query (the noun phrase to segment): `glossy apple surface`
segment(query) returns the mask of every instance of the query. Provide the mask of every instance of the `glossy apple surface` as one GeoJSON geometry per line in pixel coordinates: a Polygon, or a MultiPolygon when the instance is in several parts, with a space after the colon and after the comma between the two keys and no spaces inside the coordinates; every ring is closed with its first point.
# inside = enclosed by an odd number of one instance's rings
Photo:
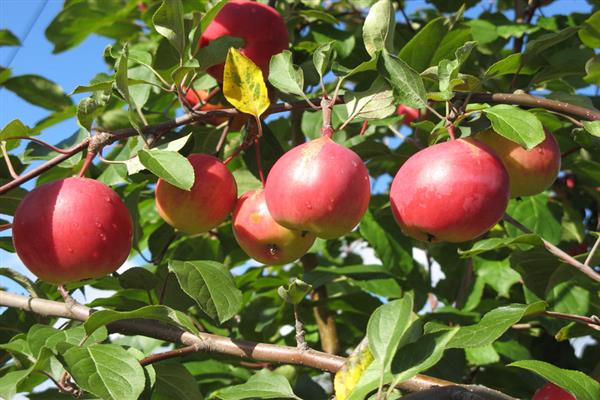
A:
{"type": "Polygon", "coordinates": [[[333,239],[348,233],[357,225],[368,207],[370,196],[370,183],[367,169],[358,155],[352,151],[334,142],[327,136],[322,137],[300,145],[285,153],[273,166],[267,178],[265,189],[265,197],[270,212],[275,221],[288,228],[303,231],[309,231],[322,238],[333,239]]]}
{"type": "Polygon", "coordinates": [[[404,117],[403,121],[402,121],[405,125],[409,125],[415,120],[419,118],[420,114],[419,110],[415,108],[410,107],[400,104],[397,109],[397,114],[404,117]]]}
{"type": "Polygon", "coordinates": [[[187,157],[194,169],[195,181],[190,191],[178,188],[161,179],[158,180],[155,193],[157,209],[161,217],[174,228],[189,234],[194,234],[206,232],[222,223],[232,211],[237,198],[237,187],[233,176],[222,162],[214,157],[204,154],[192,154],[187,157]]]}
{"type": "MultiPolygon", "coordinates": [[[[269,64],[272,56],[279,53],[288,48],[289,39],[284,19],[274,8],[262,3],[244,0],[232,0],[224,6],[202,34],[200,41],[200,47],[206,46],[213,40],[225,35],[244,39],[245,45],[239,50],[260,67],[266,80],[268,76],[269,64]]],[[[223,80],[224,63],[209,68],[207,72],[220,82],[223,80]]]]}
{"type": "Polygon", "coordinates": [[[390,197],[393,214],[405,234],[418,240],[458,242],[470,240],[479,236],[487,231],[503,217],[509,198],[509,186],[508,175],[502,163],[489,147],[482,143],[472,139],[459,139],[433,145],[416,153],[403,164],[396,175],[391,186],[390,197]]]}
{"type": "Polygon", "coordinates": [[[533,400],[577,400],[574,396],[558,386],[552,383],[548,383],[537,390],[532,399],[533,400]]]}
{"type": "Polygon", "coordinates": [[[73,177],[50,182],[40,186],[29,193],[18,206],[13,221],[13,241],[17,254],[30,271],[42,280],[52,283],[61,284],[92,278],[98,278],[116,271],[126,260],[130,252],[132,244],[132,219],[124,203],[114,191],[99,181],[87,178],[73,177]]]}
{"type": "Polygon", "coordinates": [[[266,204],[263,189],[249,191],[240,197],[233,214],[233,233],[240,247],[252,258],[267,265],[280,265],[294,261],[306,253],[315,241],[314,234],[304,231],[291,230],[276,223],[271,216],[266,204]]]}
{"type": "MultiPolygon", "coordinates": [[[[204,101],[208,97],[208,93],[206,90],[198,89],[185,89],[185,97],[191,107],[196,106],[201,100],[204,101]]],[[[240,115],[235,117],[234,116],[230,129],[233,131],[239,131],[245,122],[245,117],[240,115]]],[[[209,124],[216,126],[220,125],[228,120],[229,118],[225,116],[216,116],[204,120],[209,124]]],[[[200,111],[208,111],[222,109],[226,107],[219,103],[215,104],[207,103],[199,108],[200,111]]]]}
{"type": "Polygon", "coordinates": [[[558,143],[552,134],[545,130],[545,140],[529,151],[517,144],[490,130],[477,134],[477,139],[484,142],[493,149],[503,162],[509,174],[510,182],[510,191],[511,197],[518,197],[538,194],[552,185],[556,178],[560,169],[561,159],[561,153],[558,143]]]}

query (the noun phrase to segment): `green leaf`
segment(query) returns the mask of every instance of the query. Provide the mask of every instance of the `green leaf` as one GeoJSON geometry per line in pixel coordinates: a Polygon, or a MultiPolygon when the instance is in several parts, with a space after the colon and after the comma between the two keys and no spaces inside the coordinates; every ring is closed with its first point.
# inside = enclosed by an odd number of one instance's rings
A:
{"type": "Polygon", "coordinates": [[[449,344],[449,347],[456,348],[468,348],[485,346],[492,343],[496,340],[513,325],[528,315],[539,313],[545,310],[545,302],[538,302],[527,305],[521,304],[514,304],[497,308],[485,314],[477,324],[461,327],[449,344]]]}
{"type": "Polygon", "coordinates": [[[588,47],[593,48],[600,48],[600,11],[596,11],[582,24],[582,28],[578,32],[580,40],[588,47]]]}
{"type": "Polygon", "coordinates": [[[384,368],[387,368],[397,350],[400,341],[404,333],[410,325],[412,317],[413,299],[411,295],[407,294],[401,299],[392,301],[377,308],[370,317],[367,328],[367,334],[369,342],[369,348],[374,358],[380,362],[384,368]]]}
{"type": "MultiPolygon", "coordinates": [[[[600,121],[582,121],[584,129],[593,136],[600,137],[600,121]]],[[[0,136],[1,138],[1,133],[0,136]]]]}
{"type": "Polygon", "coordinates": [[[239,385],[231,386],[217,391],[213,394],[218,398],[224,400],[241,400],[258,398],[263,399],[289,399],[302,400],[295,395],[287,379],[283,376],[265,369],[263,369],[248,379],[246,383],[239,385]]]}
{"type": "Polygon", "coordinates": [[[496,363],[500,361],[499,355],[491,344],[486,346],[470,348],[465,349],[465,355],[469,364],[478,366],[496,363]]]}
{"type": "Polygon", "coordinates": [[[323,44],[316,49],[313,54],[313,63],[321,79],[322,79],[325,74],[330,63],[335,57],[334,42],[329,42],[324,44],[323,44]]]}
{"type": "Polygon", "coordinates": [[[210,317],[222,323],[232,317],[240,310],[242,303],[242,295],[240,290],[236,287],[232,276],[227,267],[222,264],[212,261],[182,261],[172,260],[169,264],[170,269],[175,273],[180,284],[185,293],[195,300],[202,310],[210,317]]]}
{"type": "Polygon", "coordinates": [[[32,368],[28,368],[30,369],[22,370],[12,371],[5,374],[4,376],[0,377],[0,398],[7,399],[12,399],[17,392],[17,388],[19,384],[27,378],[31,372],[32,368]]]}
{"type": "Polygon", "coordinates": [[[426,93],[423,82],[418,73],[402,60],[384,51],[379,58],[377,66],[380,73],[392,86],[397,102],[411,107],[422,108],[426,106],[426,93]]]}
{"type": "MultiPolygon", "coordinates": [[[[558,244],[562,236],[562,228],[559,214],[559,208],[554,208],[550,198],[547,194],[542,193],[534,196],[527,196],[517,200],[510,200],[507,210],[507,213],[536,234],[554,244],[558,244]]],[[[506,224],[506,229],[510,236],[515,237],[523,234],[520,230],[510,224],[506,224]]]]}
{"type": "Polygon", "coordinates": [[[6,29],[0,29],[0,46],[21,46],[21,42],[20,41],[10,30],[6,29]]]}
{"type": "Polygon", "coordinates": [[[529,150],[542,142],[545,138],[542,124],[534,114],[528,111],[523,110],[515,106],[509,105],[499,104],[483,110],[490,121],[495,132],[516,143],[529,150]]]}
{"type": "Polygon", "coordinates": [[[397,384],[407,380],[413,377],[420,372],[430,368],[439,362],[446,348],[459,331],[458,327],[437,332],[425,334],[414,342],[401,347],[398,351],[392,363],[392,373],[394,373],[394,383],[397,384]]]}
{"type": "Polygon", "coordinates": [[[186,44],[186,39],[183,15],[184,14],[183,5],[181,0],[163,0],[163,2],[154,14],[152,18],[153,25],[158,33],[166,38],[169,42],[178,52],[182,56],[184,55],[186,44]]]}
{"type": "Polygon", "coordinates": [[[559,368],[551,364],[545,362],[534,360],[523,360],[509,364],[508,366],[521,368],[529,370],[539,375],[571,393],[578,400],[597,400],[600,396],[600,384],[592,378],[579,371],[564,369],[559,368]]]}
{"type": "Polygon", "coordinates": [[[238,110],[248,114],[253,115],[258,118],[266,111],[270,104],[267,89],[261,69],[251,60],[236,49],[231,48],[228,53],[224,68],[223,93],[227,100],[238,110]]]}
{"type": "Polygon", "coordinates": [[[118,59],[115,66],[116,70],[114,84],[125,100],[128,104],[128,119],[132,126],[141,134],[141,129],[140,124],[138,121],[138,117],[135,112],[136,106],[130,95],[128,73],[128,47],[127,43],[123,48],[121,55],[118,59]]]}
{"type": "Polygon", "coordinates": [[[393,92],[390,87],[384,79],[378,77],[373,83],[369,89],[363,92],[347,92],[345,96],[348,115],[362,120],[377,119],[382,119],[394,113],[397,107],[394,99],[393,92]]]}
{"type": "Polygon", "coordinates": [[[293,64],[292,59],[292,52],[285,50],[281,53],[277,54],[271,58],[269,69],[269,82],[278,89],[284,92],[301,96],[304,96],[304,75],[301,68],[293,64]]]}
{"type": "Polygon", "coordinates": [[[153,150],[145,150],[141,149],[138,153],[140,163],[153,173],[167,182],[175,186],[184,190],[190,190],[194,183],[195,177],[194,170],[188,159],[175,151],[153,150]]]}
{"type": "Polygon", "coordinates": [[[137,400],[144,389],[145,376],[143,369],[136,358],[120,346],[113,344],[95,344],[84,348],[71,347],[58,357],[61,362],[80,388],[93,394],[103,399],[116,400],[137,400]]]}
{"type": "Polygon", "coordinates": [[[208,26],[214,19],[223,7],[230,0],[221,0],[216,3],[206,12],[202,18],[201,23],[201,31],[204,32],[208,26]]]}
{"type": "Polygon", "coordinates": [[[211,67],[225,62],[229,49],[234,48],[238,49],[244,47],[245,43],[243,39],[225,35],[209,42],[209,44],[199,49],[195,57],[198,61],[199,65],[198,69],[205,70],[211,67]]]}
{"type": "Polygon", "coordinates": [[[156,382],[153,388],[151,400],[169,400],[173,399],[186,400],[202,400],[203,397],[199,389],[198,384],[195,378],[181,363],[175,362],[161,362],[153,365],[156,373],[156,382]]]}
{"type": "Polygon", "coordinates": [[[29,136],[39,134],[39,132],[32,132],[31,128],[30,128],[18,119],[15,119],[11,121],[0,130],[0,140],[5,140],[12,137],[21,136],[29,136]]]}
{"type": "Polygon", "coordinates": [[[424,27],[417,32],[406,45],[402,48],[398,54],[398,58],[400,58],[417,71],[421,72],[431,66],[436,52],[440,48],[440,43],[449,30],[445,23],[445,19],[441,17],[432,20],[424,27]]]}
{"type": "Polygon", "coordinates": [[[59,111],[72,105],[71,99],[66,95],[61,87],[53,82],[41,76],[28,74],[12,77],[5,81],[3,86],[25,100],[30,103],[50,110],[59,111]]]}
{"type": "Polygon", "coordinates": [[[192,321],[188,316],[181,312],[162,305],[151,305],[131,311],[123,311],[123,312],[108,310],[103,310],[97,311],[91,314],[89,319],[84,324],[85,330],[88,336],[99,328],[112,322],[127,319],[147,319],[156,320],[180,327],[194,333],[198,332],[192,321]]]}
{"type": "Polygon", "coordinates": [[[370,56],[374,57],[378,51],[385,49],[391,53],[393,49],[394,31],[396,26],[395,21],[395,12],[390,0],[379,0],[369,8],[369,12],[365,20],[363,27],[363,39],[365,48],[370,56]]]}
{"type": "Polygon", "coordinates": [[[403,236],[398,235],[385,229],[368,209],[361,221],[359,228],[360,233],[369,243],[374,249],[376,253],[381,259],[384,266],[391,271],[397,269],[404,273],[408,273],[412,267],[412,256],[409,250],[410,246],[402,241],[403,236]]]}
{"type": "Polygon", "coordinates": [[[542,35],[528,42],[522,57],[522,62],[524,66],[537,57],[546,50],[566,40],[575,34],[579,28],[569,27],[558,32],[554,32],[542,35]]]}
{"type": "Polygon", "coordinates": [[[493,64],[485,71],[484,75],[487,77],[496,77],[510,74],[514,74],[518,73],[524,75],[531,75],[535,73],[539,68],[528,66],[522,66],[522,53],[517,53],[515,54],[511,54],[504,58],[498,61],[493,64]]]}
{"type": "Polygon", "coordinates": [[[292,304],[299,304],[304,298],[312,289],[311,285],[297,278],[290,278],[290,282],[286,285],[278,287],[277,291],[279,296],[287,303],[292,304]]]}
{"type": "Polygon", "coordinates": [[[89,131],[91,130],[91,126],[95,118],[101,114],[104,110],[104,105],[100,103],[95,99],[91,97],[87,97],[82,99],[79,103],[77,107],[77,120],[80,126],[89,131]]]}
{"type": "Polygon", "coordinates": [[[458,252],[462,257],[467,258],[483,253],[505,247],[518,244],[523,244],[535,246],[541,246],[543,243],[540,237],[535,234],[524,234],[514,237],[489,238],[476,242],[470,249],[466,250],[458,249],[458,252]]]}

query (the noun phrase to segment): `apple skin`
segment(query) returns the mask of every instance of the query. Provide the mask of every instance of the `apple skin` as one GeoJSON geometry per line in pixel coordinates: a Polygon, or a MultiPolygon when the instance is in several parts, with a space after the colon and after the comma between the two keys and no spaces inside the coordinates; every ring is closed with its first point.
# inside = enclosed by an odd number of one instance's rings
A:
{"type": "Polygon", "coordinates": [[[116,192],[99,181],[81,177],[72,177],[47,183],[36,188],[24,197],[16,211],[13,222],[13,243],[19,257],[30,271],[42,280],[56,284],[62,284],[90,278],[98,278],[116,271],[128,258],[132,245],[133,226],[131,217],[127,208],[116,192]]]}
{"type": "Polygon", "coordinates": [[[315,234],[288,229],[276,223],[271,216],[267,207],[263,189],[249,191],[240,197],[234,210],[232,223],[234,236],[242,249],[252,258],[267,265],[281,265],[294,261],[306,253],[315,241],[315,234]]]}
{"type": "MultiPolygon", "coordinates": [[[[204,101],[208,96],[208,91],[200,89],[185,89],[185,97],[191,107],[196,106],[200,100],[204,101]]],[[[232,131],[239,131],[245,123],[246,118],[241,115],[234,117],[230,129],[232,131]]],[[[220,125],[228,120],[229,118],[225,116],[215,116],[205,120],[206,123],[216,126],[220,125]]],[[[198,109],[201,111],[208,111],[222,109],[227,107],[219,103],[217,104],[206,103],[198,109]]]]}
{"type": "Polygon", "coordinates": [[[398,106],[397,110],[397,114],[401,116],[405,116],[402,122],[406,125],[410,125],[412,121],[417,120],[420,116],[420,112],[418,109],[407,106],[406,106],[402,104],[398,106]]]}
{"type": "Polygon", "coordinates": [[[574,396],[558,386],[552,383],[548,383],[539,389],[538,389],[531,400],[577,400],[574,396]]]}
{"type": "Polygon", "coordinates": [[[469,138],[450,141],[433,145],[414,154],[401,166],[392,183],[390,196],[393,215],[405,234],[413,238],[424,241],[432,241],[463,242],[478,237],[487,231],[501,219],[506,209],[509,198],[509,181],[508,174],[502,163],[489,147],[482,143],[469,138]]]}
{"type": "Polygon", "coordinates": [[[179,230],[189,234],[196,234],[206,232],[222,223],[233,210],[237,197],[237,187],[233,176],[223,163],[214,157],[206,154],[192,154],[187,157],[194,169],[195,181],[190,191],[178,188],[161,179],[157,183],[155,192],[156,204],[159,215],[169,224],[179,230]]]}
{"type": "MultiPolygon", "coordinates": [[[[200,47],[206,46],[211,41],[225,35],[244,39],[245,45],[239,51],[249,58],[262,70],[264,78],[268,78],[269,64],[272,56],[281,52],[289,47],[288,31],[283,18],[274,8],[262,3],[245,0],[232,0],[224,6],[202,34],[199,43],[200,47]]],[[[223,77],[224,63],[208,68],[207,72],[218,81],[222,83],[223,77]]]]}
{"type": "Polygon", "coordinates": [[[477,134],[476,138],[485,143],[493,149],[503,162],[508,172],[510,180],[510,194],[512,198],[538,194],[552,185],[556,178],[560,169],[561,161],[561,154],[559,146],[553,135],[546,130],[544,141],[532,149],[528,150],[496,133],[492,129],[477,134]]]}
{"type": "Polygon", "coordinates": [[[295,147],[283,155],[272,167],[267,178],[265,188],[265,196],[269,211],[276,222],[290,229],[312,232],[317,236],[326,239],[338,238],[352,231],[367,210],[370,198],[370,184],[368,172],[360,157],[352,151],[334,142],[327,135],[295,147]]]}

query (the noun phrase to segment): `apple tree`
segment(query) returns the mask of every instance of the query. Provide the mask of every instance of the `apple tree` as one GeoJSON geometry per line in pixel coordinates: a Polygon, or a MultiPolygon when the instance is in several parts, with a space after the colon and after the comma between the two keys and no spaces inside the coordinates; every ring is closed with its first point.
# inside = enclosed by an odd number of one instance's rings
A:
{"type": "MultiPolygon", "coordinates": [[[[17,116],[0,130],[0,244],[3,252],[15,253],[30,272],[23,274],[13,265],[1,265],[2,285],[23,290],[0,290],[0,397],[9,399],[23,392],[32,399],[87,398],[116,399],[386,399],[477,399],[554,398],[599,400],[600,394],[600,282],[600,2],[589,0],[590,13],[561,14],[559,0],[429,1],[416,8],[408,2],[384,0],[330,1],[168,0],[68,0],[44,32],[57,53],[68,51],[94,33],[115,40],[102,54],[109,70],[67,92],[48,78],[0,69],[1,87],[48,111],[48,117],[29,127],[17,116]],[[68,119],[76,132],[52,144],[38,138],[37,134],[68,119]],[[76,105],[73,94],[85,94],[76,105]],[[98,288],[104,295],[88,297],[98,288]]],[[[0,31],[0,46],[19,45],[18,39],[7,29],[0,31]]]]}

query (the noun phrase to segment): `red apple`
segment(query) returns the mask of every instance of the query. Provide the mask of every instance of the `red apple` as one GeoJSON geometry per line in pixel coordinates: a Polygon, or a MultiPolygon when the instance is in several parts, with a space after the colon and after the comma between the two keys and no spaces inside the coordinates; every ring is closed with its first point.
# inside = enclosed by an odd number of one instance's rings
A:
{"type": "Polygon", "coordinates": [[[420,111],[418,109],[406,106],[402,104],[398,106],[397,110],[397,114],[404,117],[402,122],[406,125],[410,125],[412,121],[418,119],[420,115],[420,111]]]}
{"type": "Polygon", "coordinates": [[[551,133],[545,131],[545,140],[531,150],[527,150],[516,143],[507,139],[491,130],[479,133],[476,137],[491,147],[501,159],[507,169],[510,180],[510,197],[518,197],[538,194],[551,186],[557,176],[560,169],[561,159],[560,149],[556,140],[551,133]]]}
{"type": "Polygon", "coordinates": [[[348,233],[357,225],[368,207],[370,196],[370,184],[367,170],[359,156],[352,151],[334,142],[327,135],[300,145],[285,153],[273,166],[267,178],[265,189],[265,197],[270,213],[276,222],[290,229],[311,232],[322,238],[333,239],[348,233]]]}
{"type": "Polygon", "coordinates": [[[470,240],[479,236],[487,231],[503,217],[509,198],[509,181],[507,172],[500,160],[487,145],[472,139],[459,139],[433,145],[416,153],[404,163],[394,178],[391,188],[390,195],[393,214],[405,234],[418,240],[458,242],[470,240]]]}
{"type": "MultiPolygon", "coordinates": [[[[199,89],[185,89],[185,97],[191,107],[196,106],[200,100],[204,101],[208,96],[208,91],[199,89]]],[[[246,117],[240,115],[233,118],[232,124],[230,128],[233,131],[239,131],[245,123],[246,117]]],[[[216,116],[204,120],[209,124],[216,126],[228,121],[229,118],[225,116],[216,116]]],[[[201,111],[208,111],[226,108],[225,106],[219,103],[218,104],[206,103],[198,109],[201,111]]]]}
{"type": "Polygon", "coordinates": [[[306,253],[315,241],[315,234],[288,229],[276,223],[271,216],[267,207],[263,189],[247,191],[238,201],[233,214],[233,233],[240,247],[252,258],[267,265],[280,265],[294,261],[306,253]]]}
{"type": "Polygon", "coordinates": [[[206,154],[190,154],[188,159],[194,169],[195,180],[191,190],[187,191],[172,185],[162,179],[158,180],[155,193],[157,209],[160,215],[165,221],[178,230],[191,234],[206,232],[222,223],[232,211],[237,198],[237,187],[233,176],[222,162],[214,157],[206,154]]]}
{"type": "MultiPolygon", "coordinates": [[[[232,0],[224,6],[202,34],[200,41],[200,47],[206,46],[213,40],[226,35],[243,39],[246,43],[240,51],[262,69],[265,80],[268,76],[269,64],[272,56],[279,53],[288,48],[288,32],[283,18],[274,8],[262,3],[245,0],[232,0]]],[[[208,73],[219,81],[223,80],[224,63],[208,68],[208,73]]]]}
{"type": "Polygon", "coordinates": [[[574,396],[558,386],[552,383],[548,383],[537,390],[532,399],[533,400],[577,400],[574,396]]]}
{"type": "Polygon", "coordinates": [[[126,206],[114,191],[99,181],[80,177],[73,177],[50,182],[38,187],[29,193],[18,206],[13,221],[13,243],[18,255],[28,269],[42,280],[52,283],[61,284],[92,278],[98,278],[113,272],[121,266],[129,255],[132,245],[132,220],[126,206]]]}

